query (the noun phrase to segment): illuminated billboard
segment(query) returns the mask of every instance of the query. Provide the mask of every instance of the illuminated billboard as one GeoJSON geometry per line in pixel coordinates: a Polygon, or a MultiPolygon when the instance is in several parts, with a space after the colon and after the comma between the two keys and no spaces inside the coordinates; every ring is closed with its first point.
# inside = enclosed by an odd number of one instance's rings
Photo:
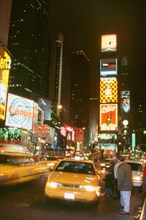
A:
{"type": "Polygon", "coordinates": [[[39,98],[38,101],[38,105],[44,112],[44,119],[47,120],[51,120],[51,101],[48,100],[43,98],[39,98]]]}
{"type": "Polygon", "coordinates": [[[53,144],[55,135],[55,128],[51,128],[53,127],[46,125],[48,124],[39,125],[41,124],[37,124],[33,127],[33,131],[32,140],[36,142],[37,142],[40,137],[43,141],[44,139],[44,143],[48,143],[53,144]]]}
{"type": "Polygon", "coordinates": [[[130,91],[128,90],[124,91],[121,91],[121,98],[120,96],[121,100],[121,113],[129,113],[130,111],[130,91]]]}
{"type": "Polygon", "coordinates": [[[10,57],[6,51],[1,48],[0,49],[0,119],[5,120],[6,106],[8,85],[9,77],[9,72],[11,65],[11,61],[10,57]]]}
{"type": "Polygon", "coordinates": [[[117,118],[118,113],[117,106],[119,105],[115,104],[100,104],[100,131],[117,131],[118,127],[117,118]]]}
{"type": "Polygon", "coordinates": [[[118,82],[116,77],[100,77],[100,103],[117,103],[118,101],[118,82]]]}
{"type": "Polygon", "coordinates": [[[115,34],[111,34],[109,35],[101,35],[101,52],[113,52],[117,51],[117,35],[115,34]]]}
{"type": "Polygon", "coordinates": [[[101,59],[100,62],[100,76],[113,76],[117,75],[117,59],[115,58],[112,58],[108,59],[101,59]]]}
{"type": "Polygon", "coordinates": [[[109,142],[113,142],[113,144],[116,140],[117,142],[117,134],[113,133],[100,133],[99,132],[98,137],[99,142],[105,143],[104,142],[108,143],[109,142]]]}
{"type": "Polygon", "coordinates": [[[9,93],[8,96],[7,108],[6,113],[6,119],[5,124],[6,126],[10,126],[24,129],[28,129],[30,130],[32,129],[33,117],[33,113],[34,105],[33,107],[34,102],[31,100],[18,96],[14,95],[9,93]]]}
{"type": "Polygon", "coordinates": [[[114,154],[118,151],[118,147],[117,144],[113,143],[105,143],[101,142],[101,144],[99,141],[98,146],[98,147],[102,146],[102,150],[103,149],[105,154],[109,156],[113,155],[114,154]]]}

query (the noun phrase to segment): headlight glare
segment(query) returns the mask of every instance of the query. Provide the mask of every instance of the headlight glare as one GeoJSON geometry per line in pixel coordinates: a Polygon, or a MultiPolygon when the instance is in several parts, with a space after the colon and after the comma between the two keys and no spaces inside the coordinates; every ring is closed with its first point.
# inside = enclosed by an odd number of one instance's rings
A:
{"type": "Polygon", "coordinates": [[[49,185],[51,188],[57,188],[57,183],[55,182],[50,182],[49,185]]]}
{"type": "Polygon", "coordinates": [[[81,185],[80,188],[82,188],[86,190],[87,191],[91,191],[89,192],[93,191],[91,192],[95,191],[95,187],[90,185],[81,185]]]}

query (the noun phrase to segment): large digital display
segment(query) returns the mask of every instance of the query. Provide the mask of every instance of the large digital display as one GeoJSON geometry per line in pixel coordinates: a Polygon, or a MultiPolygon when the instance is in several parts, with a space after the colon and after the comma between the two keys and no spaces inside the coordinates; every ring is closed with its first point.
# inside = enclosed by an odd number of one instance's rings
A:
{"type": "Polygon", "coordinates": [[[124,91],[121,91],[121,113],[129,113],[130,111],[130,91],[128,90],[124,91]]]}
{"type": "Polygon", "coordinates": [[[33,107],[34,102],[31,100],[18,96],[14,95],[9,93],[8,96],[7,108],[6,113],[6,117],[5,124],[6,126],[10,126],[24,129],[28,129],[30,130],[32,129],[33,115],[34,105],[33,107]]]}
{"type": "Polygon", "coordinates": [[[100,131],[117,131],[118,127],[117,118],[118,113],[117,108],[117,104],[100,104],[100,131]]]}
{"type": "Polygon", "coordinates": [[[115,34],[111,34],[109,35],[101,35],[101,52],[115,52],[117,49],[117,35],[115,34]]]}
{"type": "Polygon", "coordinates": [[[117,103],[118,101],[118,82],[116,77],[100,77],[100,103],[117,103]]]}
{"type": "Polygon", "coordinates": [[[115,58],[112,58],[108,59],[101,59],[100,62],[100,76],[113,76],[117,75],[117,59],[115,58]]]}

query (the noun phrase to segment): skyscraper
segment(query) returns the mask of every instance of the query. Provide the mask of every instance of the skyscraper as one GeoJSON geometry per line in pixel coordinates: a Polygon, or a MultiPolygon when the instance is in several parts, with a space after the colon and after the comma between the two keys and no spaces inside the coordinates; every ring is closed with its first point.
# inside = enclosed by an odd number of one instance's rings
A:
{"type": "Polygon", "coordinates": [[[54,42],[54,38],[52,41],[53,42],[52,45],[51,68],[51,73],[50,78],[51,76],[51,81],[49,89],[49,96],[52,101],[54,107],[55,105],[56,107],[55,112],[56,110],[58,116],[60,113],[59,109],[57,109],[57,106],[62,104],[61,101],[61,94],[62,76],[62,69],[63,51],[63,36],[60,32],[54,42]]]}
{"type": "Polygon", "coordinates": [[[71,71],[71,61],[72,51],[69,45],[65,42],[64,41],[63,35],[60,33],[54,33],[51,40],[51,49],[52,47],[51,54],[50,77],[51,79],[49,87],[49,99],[52,100],[53,109],[56,110],[57,105],[62,105],[62,108],[60,112],[58,112],[61,118],[63,123],[68,123],[69,116],[70,100],[70,93],[71,77],[70,79],[71,71]]]}
{"type": "Polygon", "coordinates": [[[89,120],[89,60],[85,53],[81,50],[82,51],[76,51],[72,53],[71,72],[71,90],[70,109],[70,123],[75,127],[84,127],[88,126],[89,120]]]}
{"type": "Polygon", "coordinates": [[[37,93],[43,96],[48,97],[49,89],[49,72],[50,54],[49,31],[49,6],[50,0],[20,0],[13,0],[12,3],[11,17],[9,39],[8,44],[8,48],[12,55],[12,65],[9,82],[9,92],[23,96],[29,98],[32,92],[37,93]]]}

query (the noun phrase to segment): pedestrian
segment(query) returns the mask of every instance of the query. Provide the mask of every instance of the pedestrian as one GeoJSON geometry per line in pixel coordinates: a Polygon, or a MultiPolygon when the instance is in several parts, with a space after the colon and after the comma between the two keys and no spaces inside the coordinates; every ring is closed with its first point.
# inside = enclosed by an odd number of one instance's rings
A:
{"type": "Polygon", "coordinates": [[[112,172],[109,168],[109,170],[107,170],[107,172],[104,178],[103,177],[103,181],[105,181],[105,196],[109,197],[112,196],[113,192],[113,183],[114,179],[113,178],[112,172]]]}
{"type": "Polygon", "coordinates": [[[118,166],[123,162],[119,159],[121,159],[121,155],[118,153],[116,153],[115,157],[114,155],[112,159],[112,163],[114,178],[114,187],[115,191],[114,189],[115,193],[115,197],[118,198],[120,197],[120,194],[118,188],[117,178],[117,174],[118,166]]]}
{"type": "Polygon", "coordinates": [[[118,189],[120,192],[120,203],[123,208],[118,214],[129,215],[130,211],[130,203],[132,187],[132,171],[130,165],[125,162],[123,157],[121,156],[119,156],[118,160],[122,161],[118,167],[117,171],[117,175],[118,189]]]}

